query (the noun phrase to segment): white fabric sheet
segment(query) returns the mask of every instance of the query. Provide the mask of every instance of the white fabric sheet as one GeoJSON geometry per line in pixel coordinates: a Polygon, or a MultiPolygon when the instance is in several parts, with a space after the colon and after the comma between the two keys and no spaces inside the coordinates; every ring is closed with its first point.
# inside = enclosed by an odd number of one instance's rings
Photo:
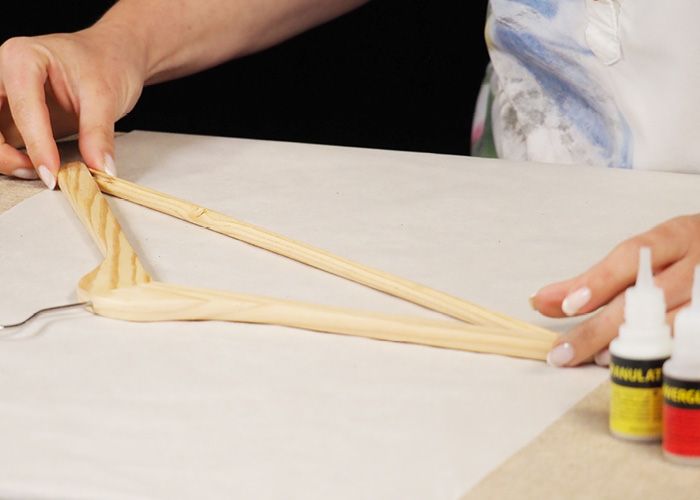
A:
{"type": "MultiPolygon", "coordinates": [[[[279,327],[215,323],[131,324],[73,311],[44,317],[0,341],[0,498],[80,498],[441,499],[458,497],[548,426],[607,376],[605,370],[594,367],[558,371],[537,362],[309,332],[279,327]]],[[[693,176],[512,163],[437,155],[137,132],[118,138],[118,164],[122,176],[318,246],[522,318],[562,330],[570,323],[542,319],[528,308],[527,297],[542,284],[582,271],[621,239],[673,215],[694,210],[700,179],[693,176]]],[[[118,199],[110,202],[150,272],[161,281],[432,317],[437,314],[118,199]]],[[[38,308],[73,301],[76,281],[101,260],[97,250],[60,192],[43,192],[0,216],[0,323],[16,322],[38,308]]]]}

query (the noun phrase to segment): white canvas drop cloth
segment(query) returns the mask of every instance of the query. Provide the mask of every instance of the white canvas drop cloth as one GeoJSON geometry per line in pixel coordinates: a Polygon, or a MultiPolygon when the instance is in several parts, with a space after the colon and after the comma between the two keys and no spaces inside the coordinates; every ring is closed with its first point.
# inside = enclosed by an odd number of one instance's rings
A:
{"type": "MultiPolygon", "coordinates": [[[[538,434],[607,376],[601,368],[555,370],[537,362],[316,333],[279,327],[210,322],[135,324],[100,318],[81,310],[46,316],[0,341],[0,498],[172,499],[181,498],[332,499],[455,499],[538,434]]],[[[572,323],[544,320],[528,309],[527,297],[541,285],[582,271],[622,239],[669,217],[695,209],[700,180],[694,176],[513,163],[448,156],[140,132],[119,137],[117,153],[121,176],[362,262],[457,295],[526,320],[562,330],[572,323]]],[[[391,312],[438,316],[428,311],[125,201],[109,200],[149,271],[161,281],[391,312]]],[[[38,308],[72,301],[77,280],[100,261],[99,253],[60,192],[43,192],[0,216],[0,324],[20,320],[38,308]]]]}

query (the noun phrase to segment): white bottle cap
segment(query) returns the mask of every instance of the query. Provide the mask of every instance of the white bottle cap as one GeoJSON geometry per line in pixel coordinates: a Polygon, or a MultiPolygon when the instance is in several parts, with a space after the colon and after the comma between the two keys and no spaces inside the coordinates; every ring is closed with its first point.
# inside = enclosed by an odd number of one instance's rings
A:
{"type": "Polygon", "coordinates": [[[692,362],[696,363],[700,362],[700,265],[695,268],[691,305],[682,309],[676,316],[674,327],[674,342],[672,354],[674,361],[688,362],[692,362]]]}

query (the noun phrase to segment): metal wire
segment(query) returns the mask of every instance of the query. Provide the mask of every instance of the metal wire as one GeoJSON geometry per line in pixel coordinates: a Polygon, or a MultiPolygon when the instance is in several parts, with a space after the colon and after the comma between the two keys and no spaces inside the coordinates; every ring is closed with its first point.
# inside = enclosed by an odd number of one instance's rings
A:
{"type": "Polygon", "coordinates": [[[86,306],[90,304],[89,302],[82,302],[65,305],[57,306],[41,309],[35,312],[23,321],[18,323],[7,325],[0,325],[0,330],[18,327],[23,325],[27,323],[39,315],[47,312],[72,308],[86,306]]]}

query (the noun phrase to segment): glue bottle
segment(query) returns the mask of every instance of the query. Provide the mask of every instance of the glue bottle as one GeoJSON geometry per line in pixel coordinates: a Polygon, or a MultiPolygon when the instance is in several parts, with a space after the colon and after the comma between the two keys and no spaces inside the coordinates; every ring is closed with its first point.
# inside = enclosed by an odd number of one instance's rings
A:
{"type": "Polygon", "coordinates": [[[619,336],[611,342],[609,349],[611,356],[610,368],[611,380],[610,416],[609,423],[611,433],[617,437],[638,441],[658,441],[662,435],[663,380],[662,373],[663,364],[671,354],[671,340],[670,327],[666,322],[666,307],[663,290],[653,283],[650,248],[644,247],[640,249],[638,273],[636,284],[625,291],[625,302],[624,323],[619,330],[619,336]]]}
{"type": "Polygon", "coordinates": [[[700,265],[695,270],[691,304],[677,313],[674,328],[674,344],[671,358],[663,365],[664,383],[663,389],[664,397],[664,406],[663,413],[664,423],[663,452],[671,461],[687,464],[700,465],[700,265]]]}

